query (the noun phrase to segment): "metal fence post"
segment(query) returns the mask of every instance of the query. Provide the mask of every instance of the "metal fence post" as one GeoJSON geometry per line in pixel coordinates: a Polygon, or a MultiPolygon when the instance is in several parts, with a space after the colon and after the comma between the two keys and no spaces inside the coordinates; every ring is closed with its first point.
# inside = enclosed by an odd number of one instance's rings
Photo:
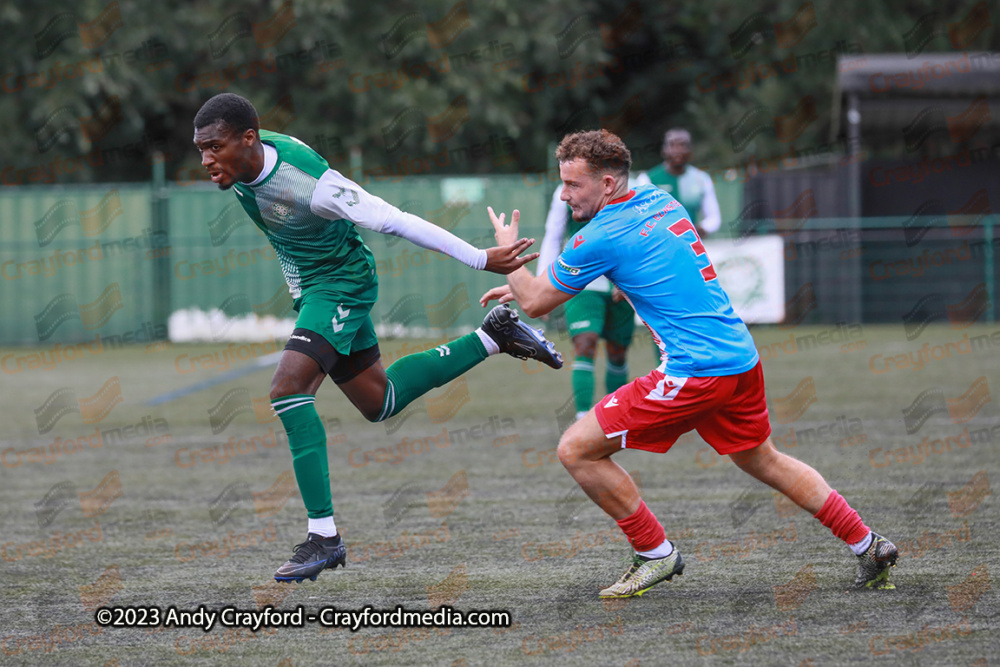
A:
{"type": "MultiPolygon", "coordinates": [[[[156,252],[153,261],[152,290],[152,304],[153,330],[167,332],[169,318],[171,311],[171,259],[169,250],[156,252]]],[[[169,209],[168,211],[169,196],[166,188],[165,173],[165,158],[162,152],[156,151],[153,156],[153,180],[151,196],[151,213],[153,237],[162,241],[161,249],[170,249],[169,209]]]]}
{"type": "Polygon", "coordinates": [[[993,216],[986,216],[984,220],[984,237],[985,242],[984,253],[984,263],[986,298],[990,306],[986,311],[986,323],[992,323],[995,321],[995,314],[996,310],[994,277],[995,273],[994,266],[994,233],[993,229],[994,225],[993,216]]]}

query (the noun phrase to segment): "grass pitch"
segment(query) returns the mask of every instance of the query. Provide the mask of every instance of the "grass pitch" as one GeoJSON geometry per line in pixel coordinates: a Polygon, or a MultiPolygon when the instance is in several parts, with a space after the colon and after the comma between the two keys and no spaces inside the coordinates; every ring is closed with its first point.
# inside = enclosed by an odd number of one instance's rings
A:
{"type": "MultiPolygon", "coordinates": [[[[778,448],[815,465],[875,529],[895,541],[903,554],[891,578],[897,589],[860,595],[845,593],[855,574],[854,558],[826,529],[715,454],[697,437],[684,438],[666,455],[626,451],[614,458],[640,480],[643,495],[687,560],[685,575],[634,600],[601,604],[595,593],[621,575],[628,550],[614,523],[586,498],[554,457],[554,447],[572,412],[569,374],[506,358],[491,359],[386,424],[368,424],[330,382],[320,389],[317,406],[326,423],[337,522],[349,546],[348,568],[324,572],[316,582],[277,586],[270,577],[304,535],[304,511],[290,474],[290,454],[266,408],[269,369],[152,408],[148,399],[216,376],[230,357],[240,366],[253,351],[216,346],[142,346],[63,360],[53,369],[7,373],[11,359],[47,350],[5,349],[0,503],[3,520],[0,664],[128,665],[215,664],[641,665],[668,664],[836,665],[858,663],[985,665],[999,654],[1000,605],[990,577],[999,572],[995,486],[1000,483],[997,355],[998,327],[931,327],[909,342],[902,327],[754,329],[763,359],[778,448]],[[270,604],[281,609],[431,608],[444,603],[461,610],[508,610],[511,628],[369,628],[354,632],[317,626],[251,632],[228,629],[100,629],[92,611],[102,604],[256,609],[270,604]]],[[[652,366],[651,345],[641,336],[629,356],[633,377],[652,366]]],[[[386,357],[442,341],[383,341],[386,357]]],[[[557,345],[569,357],[570,343],[563,337],[557,345]]]]}

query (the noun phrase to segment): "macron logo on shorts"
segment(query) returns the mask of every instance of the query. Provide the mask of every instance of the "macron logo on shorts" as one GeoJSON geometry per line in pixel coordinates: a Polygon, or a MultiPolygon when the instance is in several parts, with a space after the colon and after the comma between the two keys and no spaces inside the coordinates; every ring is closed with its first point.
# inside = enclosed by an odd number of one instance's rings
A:
{"type": "Polygon", "coordinates": [[[310,338],[304,336],[296,335],[292,335],[291,334],[290,339],[296,339],[301,340],[307,342],[312,342],[310,338]]]}

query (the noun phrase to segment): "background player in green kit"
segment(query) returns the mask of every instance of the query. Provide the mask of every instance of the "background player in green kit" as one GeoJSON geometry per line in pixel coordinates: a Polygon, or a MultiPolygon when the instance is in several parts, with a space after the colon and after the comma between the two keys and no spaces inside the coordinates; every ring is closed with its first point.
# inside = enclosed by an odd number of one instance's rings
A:
{"type": "MultiPolygon", "coordinates": [[[[605,340],[607,356],[605,371],[606,393],[612,393],[628,381],[627,349],[631,343],[635,327],[634,310],[607,278],[601,275],[564,305],[568,330],[574,346],[574,362],[572,368],[572,383],[577,419],[581,418],[594,404],[595,381],[594,362],[600,337],[605,340]]],[[[536,274],[542,276],[567,244],[571,244],[588,221],[579,222],[571,218],[569,208],[562,198],[563,186],[559,185],[554,193],[548,214],[536,274]]]]}
{"type": "Polygon", "coordinates": [[[718,231],[721,225],[721,214],[713,183],[709,174],[690,165],[691,155],[691,136],[687,130],[680,128],[672,128],[665,133],[662,149],[663,162],[637,176],[635,185],[639,185],[651,183],[670,194],[679,201],[694,219],[695,226],[701,238],[718,231]]]}
{"type": "Polygon", "coordinates": [[[224,190],[232,187],[240,204],[274,247],[299,317],[278,364],[270,389],[271,404],[287,432],[297,483],[309,516],[307,540],[296,546],[292,558],[275,572],[276,581],[315,579],[322,570],[346,563],[346,548],[334,522],[324,427],[314,406],[316,391],[328,374],[368,421],[384,421],[430,389],[446,384],[490,356],[503,351],[519,358],[534,358],[557,369],[563,359],[540,333],[519,321],[516,313],[505,306],[492,309],[478,330],[426,352],[404,356],[384,370],[370,313],[378,293],[374,256],[359,236],[356,226],[406,238],[417,245],[449,255],[471,267],[505,275],[538,257],[538,253],[520,256],[535,240],[523,238],[509,245],[481,250],[419,217],[405,213],[369,193],[328,166],[320,155],[294,137],[259,129],[258,116],[250,101],[228,92],[206,101],[194,119],[194,141],[212,181],[224,190]]]}

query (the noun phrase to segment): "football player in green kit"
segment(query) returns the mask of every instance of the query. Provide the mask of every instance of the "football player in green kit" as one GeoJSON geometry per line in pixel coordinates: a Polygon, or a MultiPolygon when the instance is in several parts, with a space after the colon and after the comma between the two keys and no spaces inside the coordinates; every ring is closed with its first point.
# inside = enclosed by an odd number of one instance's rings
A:
{"type": "Polygon", "coordinates": [[[686,129],[674,128],[666,131],[661,153],[665,161],[639,175],[636,180],[637,185],[650,183],[672,195],[693,216],[696,229],[701,238],[718,231],[721,225],[720,209],[711,177],[708,173],[696,168],[689,164],[691,157],[691,135],[686,129]]]}
{"type": "Polygon", "coordinates": [[[294,137],[259,129],[258,114],[248,99],[226,92],[207,100],[194,118],[194,143],[213,182],[223,190],[232,188],[243,209],[273,245],[299,316],[273,376],[270,393],[271,404],[287,432],[297,483],[308,513],[308,539],[295,547],[293,556],[274,575],[277,581],[315,580],[321,570],[346,564],[346,548],[334,522],[324,426],[314,406],[316,392],[328,374],[369,422],[387,420],[425,392],[450,382],[493,354],[504,352],[520,358],[534,358],[554,368],[562,367],[562,357],[538,331],[520,322],[516,312],[503,305],[491,310],[480,329],[428,351],[405,356],[383,369],[376,335],[369,313],[377,298],[378,284],[373,255],[361,238],[355,226],[405,238],[418,245],[450,256],[475,269],[507,274],[538,257],[537,253],[520,256],[535,240],[523,238],[509,245],[480,250],[439,227],[401,210],[370,194],[335,170],[316,152],[294,137]]]}

